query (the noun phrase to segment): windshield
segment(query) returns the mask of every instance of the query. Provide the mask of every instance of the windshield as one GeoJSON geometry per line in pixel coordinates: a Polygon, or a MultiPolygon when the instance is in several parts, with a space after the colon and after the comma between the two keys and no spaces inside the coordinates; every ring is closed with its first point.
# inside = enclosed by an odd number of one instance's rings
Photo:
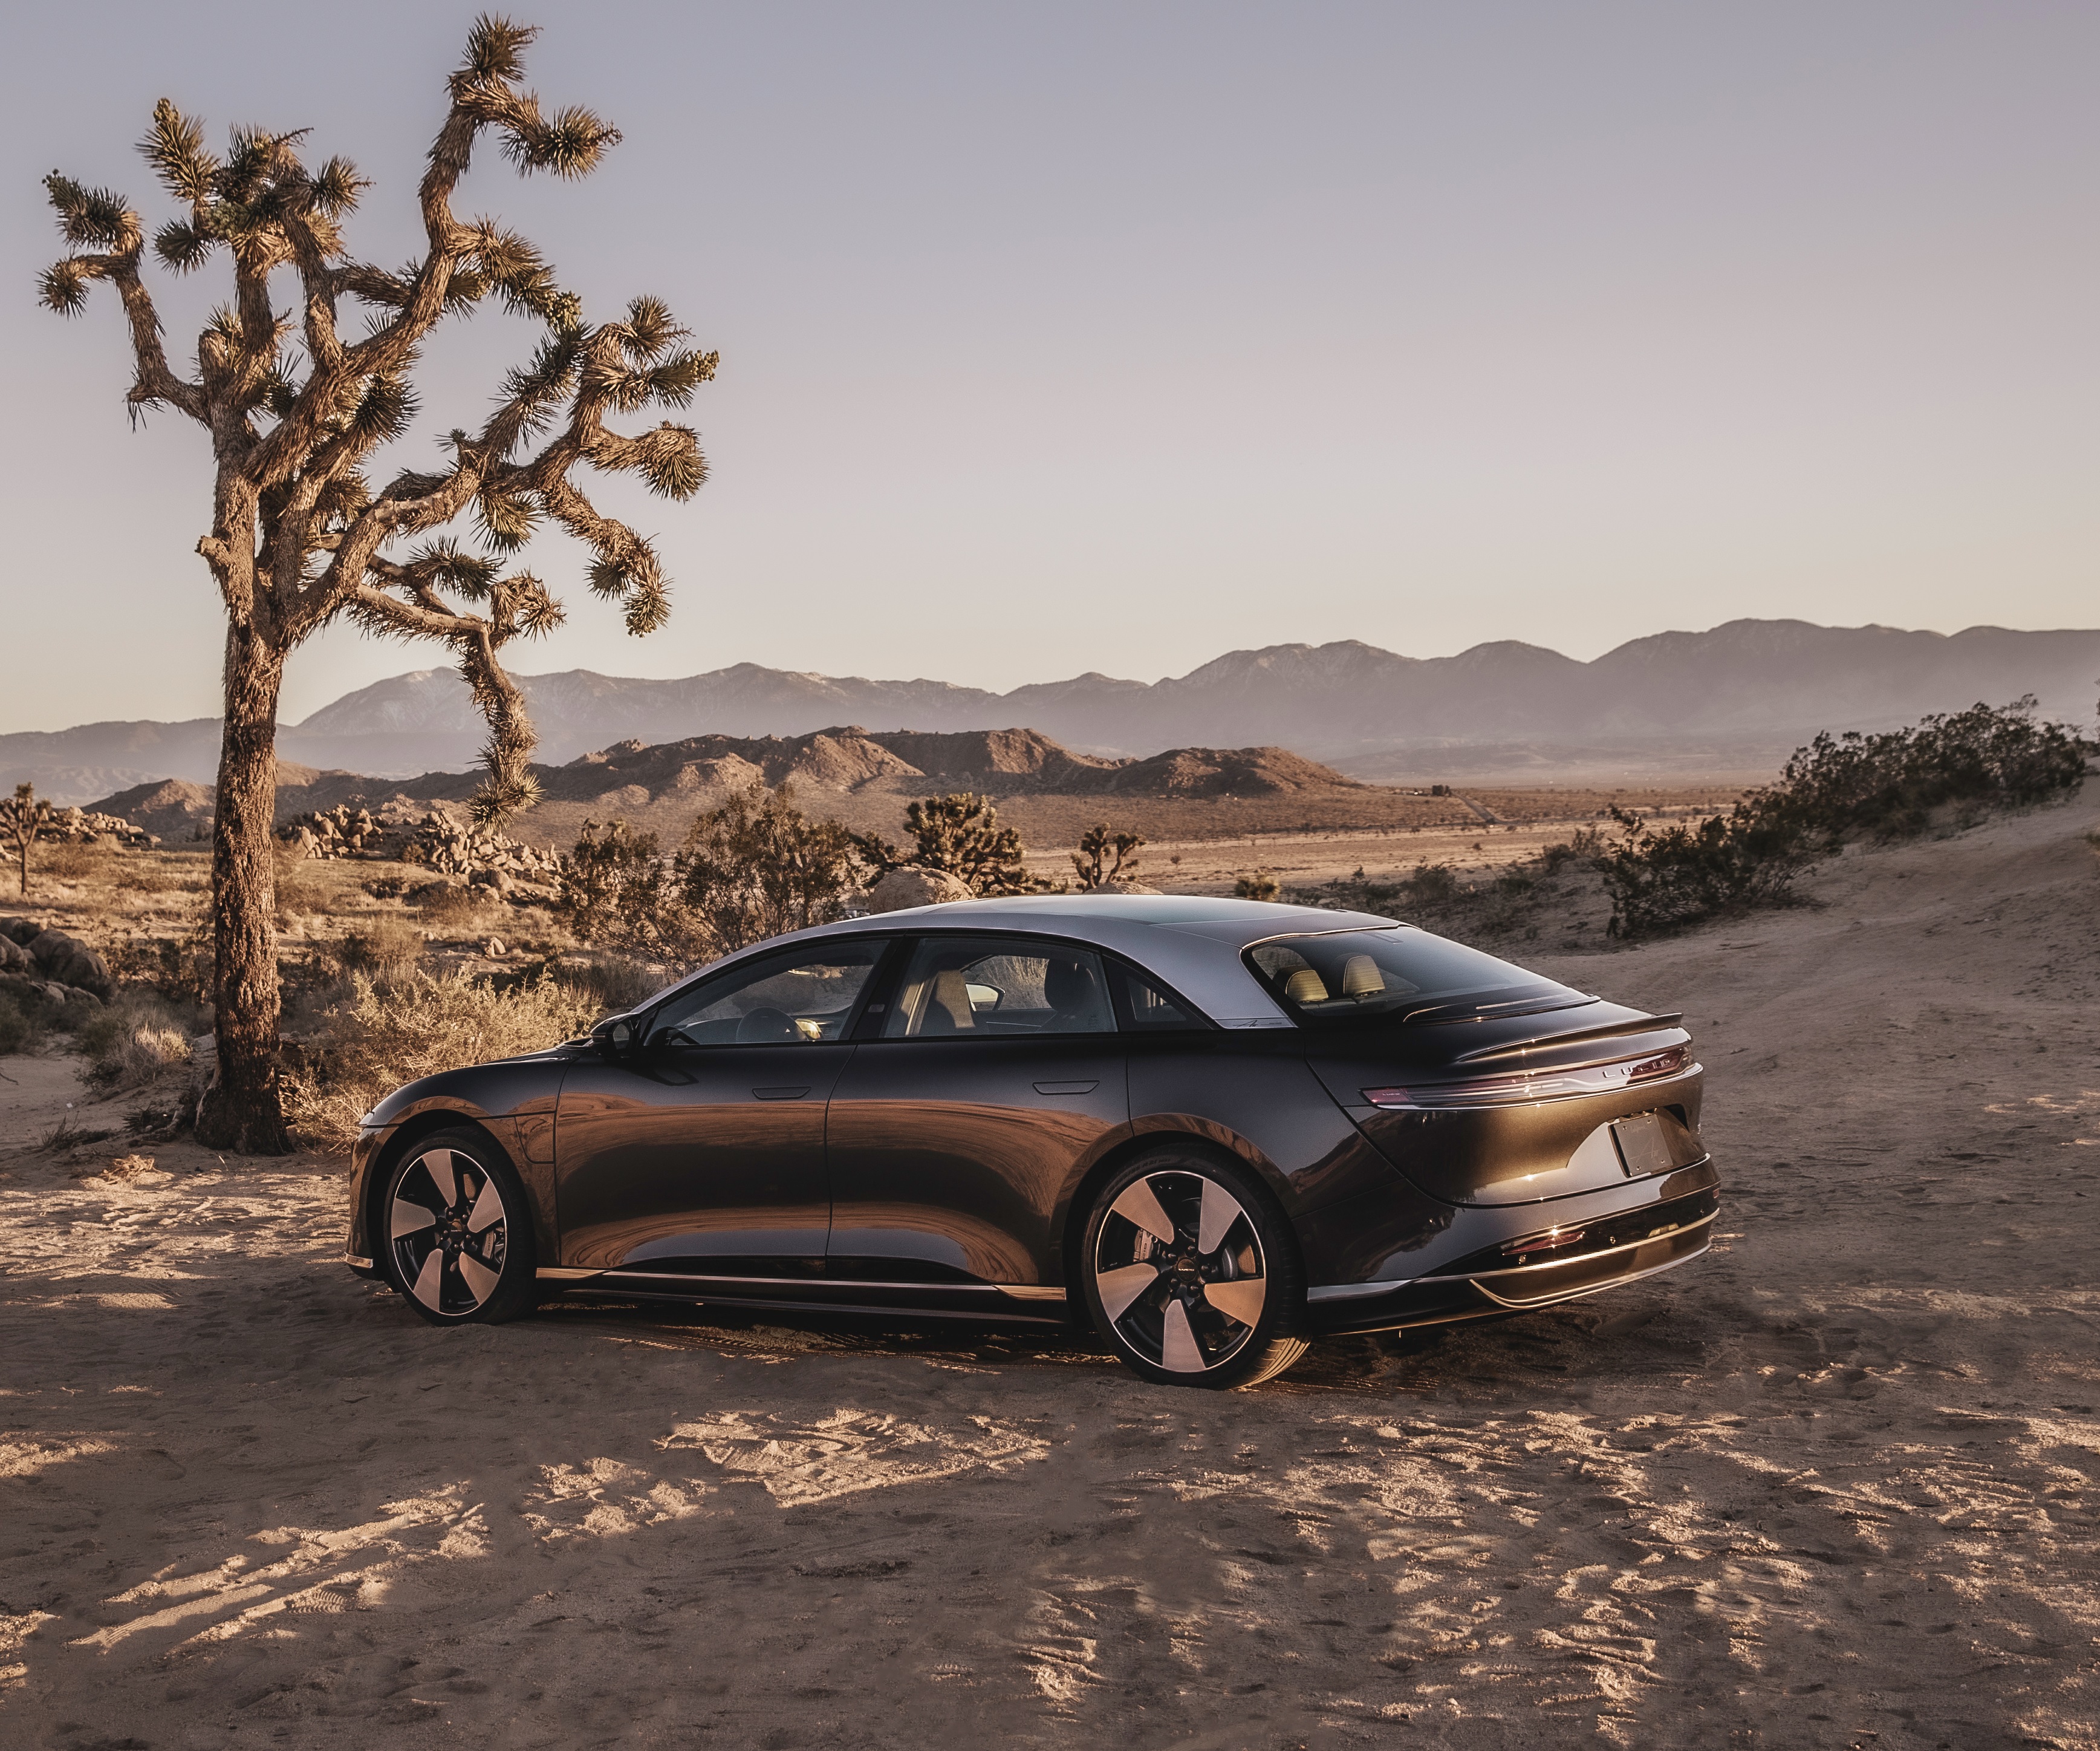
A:
{"type": "Polygon", "coordinates": [[[1245,959],[1270,993],[1301,1024],[1313,1027],[1388,1025],[1409,1019],[1456,1018],[1501,1008],[1555,1007],[1592,1001],[1564,986],[1495,957],[1410,926],[1273,940],[1247,950],[1245,959]]]}

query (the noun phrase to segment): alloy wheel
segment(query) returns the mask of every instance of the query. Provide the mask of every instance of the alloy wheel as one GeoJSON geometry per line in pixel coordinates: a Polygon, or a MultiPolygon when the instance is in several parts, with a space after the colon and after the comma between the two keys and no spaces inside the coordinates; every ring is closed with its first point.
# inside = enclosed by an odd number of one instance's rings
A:
{"type": "Polygon", "coordinates": [[[1158,1368],[1176,1374],[1202,1375],[1232,1362],[1254,1335],[1269,1298],[1269,1282],[1259,1232],[1239,1199],[1220,1183],[1199,1172],[1169,1169],[1135,1179],[1118,1195],[1100,1224],[1092,1263],[1100,1305],[1118,1339],[1136,1355],[1158,1368]]]}
{"type": "Polygon", "coordinates": [[[443,1318],[462,1318],[479,1311],[498,1288],[510,1245],[509,1213],[494,1175],[464,1152],[436,1146],[416,1156],[396,1178],[389,1215],[389,1236],[396,1272],[407,1293],[430,1312],[443,1318]]]}

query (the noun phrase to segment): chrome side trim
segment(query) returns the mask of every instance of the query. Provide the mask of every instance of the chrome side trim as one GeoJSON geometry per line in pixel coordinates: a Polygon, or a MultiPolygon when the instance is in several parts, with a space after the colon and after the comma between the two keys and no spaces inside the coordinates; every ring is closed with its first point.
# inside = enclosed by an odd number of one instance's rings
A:
{"type": "Polygon", "coordinates": [[[584,1281],[603,1274],[600,1270],[567,1267],[538,1267],[536,1271],[536,1278],[540,1280],[565,1282],[584,1281]]]}
{"type": "Polygon", "coordinates": [[[343,1263],[354,1268],[366,1269],[374,1269],[374,1260],[346,1251],[342,1259],[343,1263]]]}
{"type": "Polygon", "coordinates": [[[1404,1288],[1417,1280],[1374,1280],[1364,1283],[1311,1286],[1306,1292],[1308,1302],[1319,1302],[1366,1297],[1404,1288]]]}
{"type": "Polygon", "coordinates": [[[893,1290],[933,1290],[979,1293],[999,1292],[997,1285],[985,1284],[940,1283],[889,1280],[841,1280],[814,1276],[785,1278],[670,1273],[610,1267],[607,1270],[559,1273],[568,1277],[615,1276],[625,1280],[640,1280],[648,1282],[775,1286],[805,1289],[854,1288],[893,1290]]]}
{"type": "Polygon", "coordinates": [[[1044,1285],[1000,1285],[996,1286],[1000,1293],[1016,1298],[1025,1300],[1062,1302],[1068,1298],[1063,1287],[1044,1285]]]}

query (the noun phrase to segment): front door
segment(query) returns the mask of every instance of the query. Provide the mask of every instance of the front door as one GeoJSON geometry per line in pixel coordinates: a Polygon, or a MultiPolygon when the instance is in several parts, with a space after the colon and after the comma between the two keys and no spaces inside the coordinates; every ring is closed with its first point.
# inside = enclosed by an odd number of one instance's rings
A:
{"type": "Polygon", "coordinates": [[[828,1126],[834,1214],[829,1245],[832,1276],[1030,1285],[1043,1284],[1060,1197],[1079,1173],[1129,1128],[1125,1063],[1100,958],[1088,950],[1025,938],[929,936],[919,940],[884,1014],[862,1027],[862,1042],[833,1090],[828,1126]]]}
{"type": "Polygon", "coordinates": [[[805,948],[739,965],[673,997],[651,1018],[646,1042],[620,1059],[585,1058],[570,1070],[562,1087],[557,1125],[557,1202],[562,1266],[670,1276],[795,1276],[822,1270],[832,1209],[825,1157],[825,1103],[855,1049],[845,1037],[883,943],[861,940],[805,948]]]}

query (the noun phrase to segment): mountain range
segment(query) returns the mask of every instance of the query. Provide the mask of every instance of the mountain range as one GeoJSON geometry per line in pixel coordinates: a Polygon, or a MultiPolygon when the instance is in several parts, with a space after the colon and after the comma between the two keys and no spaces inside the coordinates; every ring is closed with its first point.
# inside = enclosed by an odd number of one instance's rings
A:
{"type": "MultiPolygon", "coordinates": [[[[1094,672],[1000,693],[938,681],[840,678],[741,664],[682,679],[624,679],[578,670],[519,678],[540,736],[540,758],[557,764],[623,741],[663,744],[702,736],[797,736],[843,723],[936,733],[1027,725],[1083,754],[1123,758],[1165,747],[1279,745],[1322,761],[1359,780],[1393,783],[1480,773],[1546,779],[1574,772],[1770,768],[1816,730],[1887,728],[1926,714],[2034,693],[2046,715],[2089,723],[2100,672],[2100,630],[2018,631],[1981,626],[1952,635],[1873,626],[1836,629],[1797,621],[1737,620],[1704,632],[1668,632],[1630,641],[1586,663],[1517,640],[1483,643],[1451,657],[1415,659],[1353,641],[1231,652],[1184,675],[1146,683],[1094,672]]],[[[452,670],[403,674],[347,694],[280,732],[285,760],[384,776],[470,767],[485,734],[464,683],[452,670]]],[[[60,801],[82,801],[149,780],[214,776],[218,721],[112,722],[0,736],[0,783],[29,779],[60,801]]]]}

